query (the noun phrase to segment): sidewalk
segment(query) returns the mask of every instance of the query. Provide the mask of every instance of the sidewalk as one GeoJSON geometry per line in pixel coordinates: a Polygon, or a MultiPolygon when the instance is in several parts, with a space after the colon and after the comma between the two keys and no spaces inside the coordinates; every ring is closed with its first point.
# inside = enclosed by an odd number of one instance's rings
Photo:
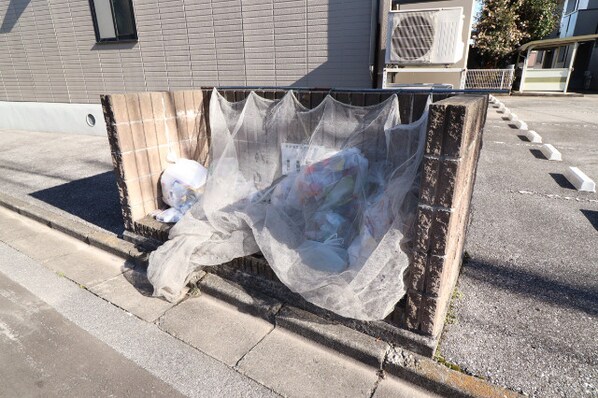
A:
{"type": "MultiPolygon", "coordinates": [[[[10,347],[23,347],[12,354],[10,361],[20,367],[1,367],[0,377],[9,390],[26,393],[37,391],[47,396],[80,396],[94,386],[115,382],[106,391],[122,396],[144,396],[143,390],[155,395],[175,396],[176,392],[189,396],[263,397],[280,395],[291,397],[317,396],[374,397],[435,397],[439,396],[414,385],[305,338],[280,325],[286,322],[290,325],[299,321],[293,309],[275,301],[236,290],[227,282],[213,275],[204,275],[199,284],[203,294],[192,291],[181,303],[173,304],[150,296],[144,270],[0,207],[0,243],[0,264],[0,313],[25,313],[24,319],[10,318],[9,322],[0,324],[0,354],[10,347]],[[235,306],[214,296],[208,291],[237,296],[237,302],[245,302],[246,306],[235,306]],[[56,367],[55,359],[68,354],[68,365],[56,367]],[[65,353],[60,342],[69,336],[74,340],[65,353]],[[74,382],[70,370],[75,367],[84,381],[74,382]],[[121,380],[113,372],[123,369],[121,380]],[[47,339],[51,346],[38,346],[47,339]]],[[[371,338],[370,348],[384,359],[390,346],[371,338]]],[[[356,344],[362,334],[346,329],[356,344]]],[[[343,326],[322,324],[330,333],[343,326]]]]}
{"type": "Polygon", "coordinates": [[[563,162],[550,162],[537,154],[539,145],[529,143],[517,136],[522,133],[509,127],[494,108],[490,107],[472,205],[473,214],[465,249],[469,256],[462,270],[455,297],[440,344],[439,353],[448,361],[456,364],[465,371],[518,391],[537,397],[598,397],[598,346],[595,332],[598,328],[598,279],[595,274],[598,261],[598,194],[577,192],[562,175],[567,166],[578,166],[594,180],[598,180],[598,96],[582,98],[520,98],[498,97],[507,107],[541,135],[546,143],[551,143],[562,152],[563,162]]]}

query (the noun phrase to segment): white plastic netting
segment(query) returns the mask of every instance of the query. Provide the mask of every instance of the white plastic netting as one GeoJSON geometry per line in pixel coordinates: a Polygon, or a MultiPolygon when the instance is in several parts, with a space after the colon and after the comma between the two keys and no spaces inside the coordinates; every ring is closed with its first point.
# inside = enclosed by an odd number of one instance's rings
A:
{"type": "Polygon", "coordinates": [[[385,318],[405,293],[403,275],[409,264],[408,242],[417,204],[419,170],[423,155],[427,110],[417,122],[401,125],[396,94],[376,106],[360,107],[343,104],[328,96],[314,110],[303,107],[290,90],[281,100],[267,100],[252,92],[244,101],[231,103],[214,90],[210,104],[211,152],[212,162],[203,196],[172,229],[168,241],[150,256],[148,277],[154,288],[154,295],[176,300],[190,275],[202,267],[222,264],[261,251],[281,282],[310,302],[343,316],[363,320],[377,320],[385,318]]]}

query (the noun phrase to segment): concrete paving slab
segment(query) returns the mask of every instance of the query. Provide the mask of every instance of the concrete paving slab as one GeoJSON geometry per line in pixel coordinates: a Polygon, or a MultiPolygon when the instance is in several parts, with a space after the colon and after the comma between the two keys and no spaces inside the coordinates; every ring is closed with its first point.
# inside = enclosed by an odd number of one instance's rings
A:
{"type": "Polygon", "coordinates": [[[28,220],[21,220],[14,216],[11,211],[0,207],[0,241],[5,242],[10,242],[28,237],[38,233],[36,229],[32,228],[33,222],[28,220]]]}
{"type": "Polygon", "coordinates": [[[144,270],[139,270],[133,269],[97,285],[90,287],[90,291],[107,300],[117,306],[127,311],[148,322],[153,322],[161,316],[169,309],[173,307],[176,303],[172,303],[160,298],[152,297],[153,288],[147,278],[144,270]]]}
{"type": "MultiPolygon", "coordinates": [[[[43,266],[6,245],[0,243],[0,272],[29,291],[50,306],[70,322],[112,348],[127,359],[185,395],[191,397],[225,397],[262,398],[279,396],[270,389],[259,384],[222,363],[162,331],[154,324],[146,322],[131,315],[64,278],[61,278],[43,266]]],[[[134,390],[118,396],[136,396],[134,390]]],[[[156,394],[160,396],[171,396],[168,394],[156,394]]]]}
{"type": "Polygon", "coordinates": [[[375,368],[380,368],[383,362],[389,347],[387,343],[381,340],[356,331],[345,326],[325,319],[303,310],[285,305],[276,316],[276,325],[287,329],[295,333],[314,341],[375,368]]]}
{"type": "Polygon", "coordinates": [[[441,398],[441,396],[422,389],[403,380],[390,376],[388,376],[380,381],[372,398],[395,398],[399,397],[420,398],[441,398]]]}
{"type": "Polygon", "coordinates": [[[84,286],[89,287],[94,286],[107,280],[115,277],[135,267],[133,263],[116,256],[101,251],[92,247],[88,247],[70,254],[51,258],[42,262],[42,264],[59,274],[64,276],[84,286]]]}
{"type": "Polygon", "coordinates": [[[206,273],[198,285],[201,291],[205,292],[211,296],[234,305],[241,313],[248,313],[271,321],[276,313],[280,310],[282,303],[278,300],[255,291],[249,292],[239,285],[213,274],[206,273]]]}
{"type": "Polygon", "coordinates": [[[374,368],[366,367],[357,362],[309,342],[283,329],[277,328],[272,332],[240,361],[238,367],[241,372],[263,384],[271,386],[284,395],[290,397],[370,397],[378,377],[374,368]]]}
{"type": "Polygon", "coordinates": [[[138,397],[153,396],[183,397],[184,395],[118,353],[110,347],[64,318],[58,312],[25,289],[0,273],[0,363],[1,397],[27,397],[42,396],[51,397],[118,396],[138,397]]]}
{"type": "Polygon", "coordinates": [[[89,247],[87,244],[58,232],[52,230],[45,226],[38,224],[37,229],[39,232],[33,235],[28,236],[21,239],[12,241],[9,243],[12,247],[37,261],[45,261],[53,258],[70,254],[89,247]]]}
{"type": "Polygon", "coordinates": [[[239,360],[269,333],[274,329],[274,325],[267,321],[242,312],[231,305],[206,295],[195,298],[190,298],[166,312],[159,320],[159,325],[161,329],[195,347],[230,366],[235,366],[239,360]]]}

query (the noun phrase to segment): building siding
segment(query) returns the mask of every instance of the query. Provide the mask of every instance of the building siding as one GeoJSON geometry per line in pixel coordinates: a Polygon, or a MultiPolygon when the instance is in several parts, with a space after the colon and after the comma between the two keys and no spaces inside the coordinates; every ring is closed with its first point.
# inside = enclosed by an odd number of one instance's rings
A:
{"type": "Polygon", "coordinates": [[[370,65],[370,46],[371,1],[356,0],[133,0],[139,41],[132,43],[96,43],[88,0],[7,0],[0,3],[0,100],[79,103],[98,103],[100,94],[140,91],[173,90],[204,86],[258,85],[267,86],[338,87],[371,88],[370,65]]]}

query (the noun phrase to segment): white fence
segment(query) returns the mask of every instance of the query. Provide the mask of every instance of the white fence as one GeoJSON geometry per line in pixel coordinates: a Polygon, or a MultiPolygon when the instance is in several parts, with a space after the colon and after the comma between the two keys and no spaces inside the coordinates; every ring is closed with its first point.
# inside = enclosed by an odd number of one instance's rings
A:
{"type": "Polygon", "coordinates": [[[524,82],[523,84],[526,91],[565,91],[569,69],[567,68],[553,68],[549,69],[526,69],[524,76],[524,82]]]}
{"type": "Polygon", "coordinates": [[[467,89],[491,89],[510,90],[513,83],[514,73],[514,69],[468,69],[466,72],[465,87],[467,89]]]}

